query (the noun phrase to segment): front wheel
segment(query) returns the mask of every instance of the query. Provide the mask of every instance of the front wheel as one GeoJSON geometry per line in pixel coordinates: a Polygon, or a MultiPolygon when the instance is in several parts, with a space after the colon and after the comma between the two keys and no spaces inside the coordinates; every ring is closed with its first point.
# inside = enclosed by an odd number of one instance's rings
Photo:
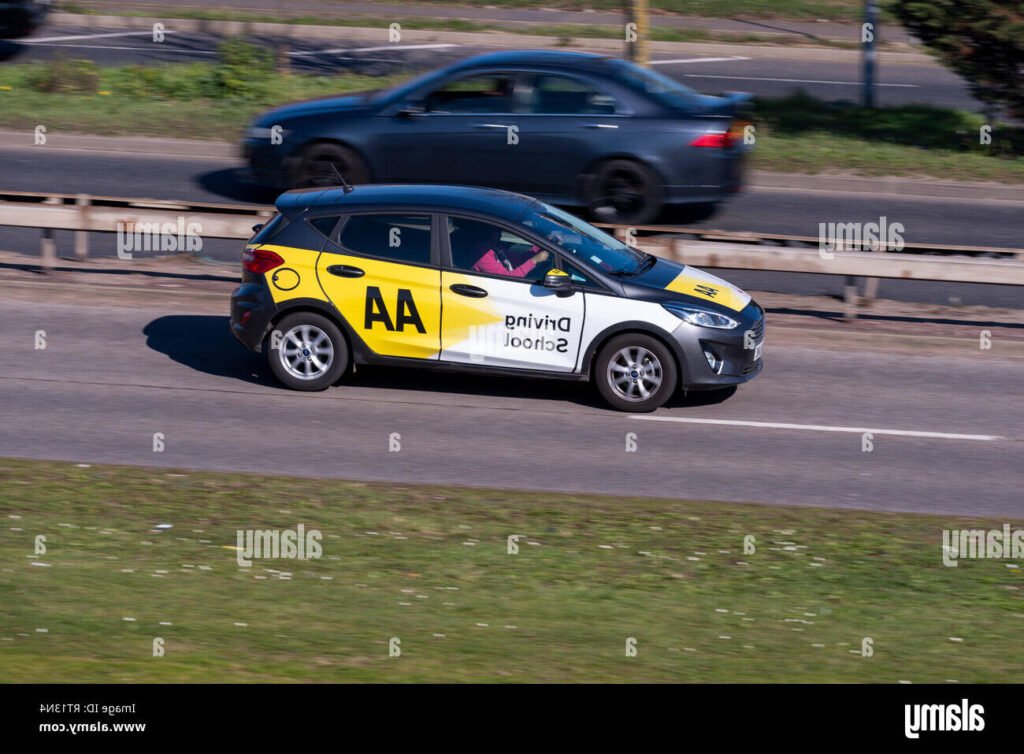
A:
{"type": "Polygon", "coordinates": [[[614,337],[603,347],[596,360],[594,376],[598,390],[607,403],[617,410],[642,413],[653,411],[665,403],[675,392],[678,379],[676,363],[669,349],[654,337],[637,333],[614,337]]]}
{"type": "Polygon", "coordinates": [[[295,390],[308,391],[323,390],[338,380],[347,368],[349,359],[347,344],[337,325],[325,317],[313,313],[301,312],[284,317],[269,335],[266,351],[269,366],[275,377],[286,386],[295,390]]]}
{"type": "Polygon", "coordinates": [[[293,185],[297,188],[331,187],[341,185],[339,175],[349,184],[353,186],[369,182],[369,171],[363,159],[351,149],[333,143],[320,143],[308,147],[303,150],[296,170],[292,179],[293,185]]]}

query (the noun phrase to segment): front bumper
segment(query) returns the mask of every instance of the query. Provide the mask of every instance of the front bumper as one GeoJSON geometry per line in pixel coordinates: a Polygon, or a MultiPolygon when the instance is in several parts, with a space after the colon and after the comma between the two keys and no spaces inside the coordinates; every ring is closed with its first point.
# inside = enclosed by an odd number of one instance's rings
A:
{"type": "Polygon", "coordinates": [[[291,177],[294,173],[295,160],[284,153],[283,147],[270,144],[268,140],[245,138],[241,144],[241,157],[248,166],[245,177],[249,182],[270,188],[284,190],[291,188],[291,177]]]}
{"type": "Polygon", "coordinates": [[[748,382],[761,373],[763,366],[763,347],[765,335],[765,323],[764,310],[752,300],[739,316],[740,326],[732,330],[726,330],[695,326],[682,321],[672,334],[683,356],[681,382],[685,390],[706,390],[736,385],[748,382]],[[713,356],[713,365],[709,361],[707,354],[713,356]]]}

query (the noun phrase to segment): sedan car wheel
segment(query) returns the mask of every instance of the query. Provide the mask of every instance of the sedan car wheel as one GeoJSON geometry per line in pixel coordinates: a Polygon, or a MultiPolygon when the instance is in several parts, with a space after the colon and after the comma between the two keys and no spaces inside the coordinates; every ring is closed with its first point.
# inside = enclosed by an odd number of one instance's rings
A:
{"type": "Polygon", "coordinates": [[[599,166],[590,180],[586,200],[592,214],[603,221],[630,224],[642,224],[656,220],[662,209],[662,190],[656,175],[643,164],[630,160],[611,160],[599,166]]]}
{"type": "Polygon", "coordinates": [[[328,186],[337,186],[341,183],[339,175],[352,186],[369,182],[369,172],[364,161],[352,150],[336,144],[316,144],[303,151],[293,182],[297,188],[306,188],[328,186]]]}

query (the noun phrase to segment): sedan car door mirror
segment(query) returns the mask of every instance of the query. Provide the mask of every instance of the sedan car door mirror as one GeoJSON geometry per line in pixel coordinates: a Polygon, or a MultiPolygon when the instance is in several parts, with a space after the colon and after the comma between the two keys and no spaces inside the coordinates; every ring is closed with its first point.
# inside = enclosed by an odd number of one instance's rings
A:
{"type": "Polygon", "coordinates": [[[424,105],[417,103],[407,103],[398,110],[396,114],[398,117],[407,118],[413,117],[425,114],[427,111],[424,105]]]}

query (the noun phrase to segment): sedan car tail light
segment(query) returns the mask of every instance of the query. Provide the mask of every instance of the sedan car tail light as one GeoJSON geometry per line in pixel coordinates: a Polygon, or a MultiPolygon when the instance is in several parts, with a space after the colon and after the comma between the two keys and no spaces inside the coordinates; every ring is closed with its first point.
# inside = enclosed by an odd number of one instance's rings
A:
{"type": "Polygon", "coordinates": [[[735,141],[733,134],[726,132],[710,132],[701,135],[690,143],[690,146],[697,147],[717,148],[726,149],[732,146],[735,141]]]}
{"type": "Polygon", "coordinates": [[[261,249],[247,249],[242,252],[242,266],[244,270],[254,274],[262,274],[284,264],[283,258],[275,252],[261,249]]]}

